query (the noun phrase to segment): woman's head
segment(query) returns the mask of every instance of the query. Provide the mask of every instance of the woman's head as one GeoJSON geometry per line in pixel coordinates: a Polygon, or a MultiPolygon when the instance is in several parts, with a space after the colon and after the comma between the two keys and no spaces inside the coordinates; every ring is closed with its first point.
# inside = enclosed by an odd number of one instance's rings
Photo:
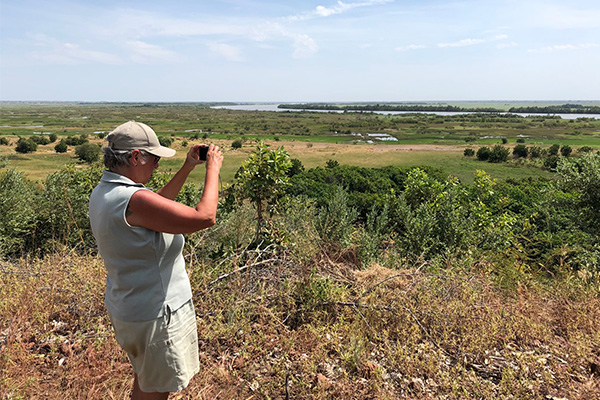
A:
{"type": "Polygon", "coordinates": [[[139,150],[140,156],[140,162],[146,163],[149,155],[157,157],[171,157],[175,154],[175,150],[162,146],[159,141],[154,131],[148,125],[134,121],[129,121],[117,127],[107,135],[108,146],[104,147],[104,164],[111,171],[123,166],[131,166],[131,157],[135,150],[139,150]]]}

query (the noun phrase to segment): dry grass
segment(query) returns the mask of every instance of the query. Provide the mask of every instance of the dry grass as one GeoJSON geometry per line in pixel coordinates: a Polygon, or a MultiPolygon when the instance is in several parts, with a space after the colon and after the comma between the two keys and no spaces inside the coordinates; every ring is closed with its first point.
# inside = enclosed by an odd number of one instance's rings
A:
{"type": "MultiPolygon", "coordinates": [[[[291,399],[478,399],[482,398],[597,399],[600,394],[600,302],[597,289],[577,279],[562,279],[551,286],[525,280],[514,290],[503,290],[481,273],[447,272],[441,275],[422,272],[423,268],[408,266],[393,271],[376,265],[361,271],[355,269],[351,255],[320,256],[309,265],[298,265],[279,252],[268,264],[249,259],[255,265],[216,281],[212,265],[191,265],[198,320],[201,371],[186,390],[171,397],[175,399],[248,399],[285,398],[287,390],[291,399]]],[[[103,297],[105,273],[100,259],[57,254],[44,259],[26,259],[0,263],[0,346],[0,399],[128,399],[131,384],[131,368],[115,341],[104,310],[103,297]]]]}

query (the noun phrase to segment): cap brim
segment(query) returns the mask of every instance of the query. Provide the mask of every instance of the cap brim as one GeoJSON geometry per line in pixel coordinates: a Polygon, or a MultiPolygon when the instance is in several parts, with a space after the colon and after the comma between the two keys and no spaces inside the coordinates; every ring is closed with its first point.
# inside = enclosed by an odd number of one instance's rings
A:
{"type": "Polygon", "coordinates": [[[166,158],[174,156],[177,152],[175,150],[167,147],[161,146],[146,150],[147,151],[151,154],[162,158],[166,158]]]}

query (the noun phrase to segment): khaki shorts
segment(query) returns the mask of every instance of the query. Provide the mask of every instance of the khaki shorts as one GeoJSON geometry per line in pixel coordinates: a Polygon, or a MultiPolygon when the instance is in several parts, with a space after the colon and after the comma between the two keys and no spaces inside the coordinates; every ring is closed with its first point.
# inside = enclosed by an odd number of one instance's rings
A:
{"type": "Polygon", "coordinates": [[[191,299],[178,309],[154,320],[141,322],[132,322],[122,321],[109,315],[115,331],[116,340],[126,352],[137,375],[140,388],[143,392],[176,392],[185,388],[191,379],[199,370],[199,362],[197,328],[194,308],[191,299]]]}

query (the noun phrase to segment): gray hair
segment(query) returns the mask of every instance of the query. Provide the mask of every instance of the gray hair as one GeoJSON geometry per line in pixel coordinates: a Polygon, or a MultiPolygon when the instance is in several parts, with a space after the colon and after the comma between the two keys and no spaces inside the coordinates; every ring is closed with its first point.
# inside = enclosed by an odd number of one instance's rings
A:
{"type": "MultiPolygon", "coordinates": [[[[122,166],[130,166],[130,158],[133,150],[117,150],[105,146],[103,149],[104,159],[103,161],[105,166],[108,170],[113,171],[118,168],[122,166]]],[[[148,153],[146,151],[140,150],[140,153],[142,157],[142,162],[146,164],[148,153]]]]}

